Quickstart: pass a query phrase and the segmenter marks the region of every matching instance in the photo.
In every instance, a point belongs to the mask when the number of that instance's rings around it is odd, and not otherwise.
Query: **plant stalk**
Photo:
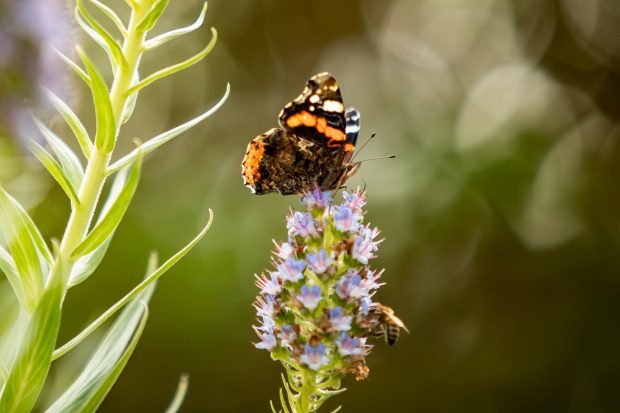
[[[80,205],[74,205],[64,234],[61,242],[57,262],[61,261],[65,265],[55,265],[50,276],[50,281],[56,277],[62,277],[62,282],[65,289],[74,263],[70,256],[72,252],[86,236],[89,227],[107,176],[107,170],[112,154],[104,154],[94,148],[88,161],[84,177],[79,190]],[[126,67],[118,67],[110,91],[110,99],[117,127],[116,137],[118,137],[122,114],[128,99],[125,95],[125,91],[129,88],[142,55],[146,33],[137,31],[136,27],[148,11],[148,8],[137,5],[132,9],[128,33],[123,45],[123,53],[127,62]]]

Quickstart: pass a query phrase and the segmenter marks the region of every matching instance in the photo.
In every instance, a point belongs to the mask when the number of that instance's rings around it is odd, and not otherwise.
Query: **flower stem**
[[[314,403],[312,397],[317,389],[316,386],[316,373],[308,369],[304,368],[301,371],[302,386],[300,390],[298,399],[297,400],[296,413],[309,413],[314,412]]]

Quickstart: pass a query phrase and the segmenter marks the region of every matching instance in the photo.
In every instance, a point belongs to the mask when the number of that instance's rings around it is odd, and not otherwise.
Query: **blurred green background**
[[[85,283],[70,291],[64,309],[61,341],[65,342],[139,281],[152,248],[166,259],[192,237],[213,209],[216,216],[211,230],[195,250],[161,280],[152,301],[149,323],[133,358],[100,410],[104,412],[162,411],[171,398],[180,373],[190,373],[190,386],[184,412],[268,412],[268,401],[277,397],[282,368],[264,351],[254,349],[254,274],[269,267],[272,241],[286,238],[284,214],[300,205],[297,197],[254,196],[242,184],[239,167],[248,141],[275,125],[279,109],[301,91],[308,76],[328,70],[339,80],[346,105],[354,105],[362,112],[362,143],[372,132],[378,135],[361,153],[360,159],[395,154],[397,159],[368,161],[347,184],[366,186],[369,199],[367,220],[380,228],[385,239],[374,266],[386,269],[378,300],[393,307],[412,332],[391,349],[378,340],[369,361],[370,377],[366,382],[345,381],[348,391],[330,401],[351,412],[620,412],[620,135],[620,4],[615,0],[316,0],[211,0],[206,23],[219,29],[220,41],[205,62],[141,91],[134,117],[123,131],[117,154],[131,150],[133,136],[145,140],[204,111],[220,98],[228,81],[233,89],[226,105],[210,119],[148,158],[138,192],[99,271]],[[38,94],[22,86],[10,94],[3,86],[3,125],[16,139],[1,142],[0,180],[30,208],[47,237],[60,237],[69,212],[62,192],[20,147],[18,105],[38,105]],[[72,21],[50,13],[65,14],[71,8],[63,2],[29,2],[39,12],[30,14],[31,48],[17,46],[25,72],[6,64],[7,47],[0,47],[0,69],[6,87],[10,74],[28,75],[66,97],[93,126],[92,103],[79,82],[66,73],[46,74],[59,62],[45,52],[45,31],[80,36]],[[143,75],[196,53],[210,38],[206,28],[145,57],[142,68]],[[78,372],[95,343],[94,338],[63,357],[52,372],[46,393],[50,399]],[[160,31],[191,23],[202,7],[198,1],[175,1],[168,6]],[[84,37],[81,41],[104,64],[105,58]],[[59,118],[49,120],[66,137],[71,136]],[[123,1],[110,1],[115,10],[128,10]]]

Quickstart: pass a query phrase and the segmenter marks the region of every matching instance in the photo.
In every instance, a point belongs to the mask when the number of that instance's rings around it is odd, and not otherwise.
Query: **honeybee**
[[[408,334],[409,331],[404,324],[395,314],[392,308],[380,303],[375,303],[370,307],[367,320],[369,321],[370,329],[370,335],[374,337],[383,337],[388,345],[392,346],[397,342],[399,337],[401,328],[405,330]]]

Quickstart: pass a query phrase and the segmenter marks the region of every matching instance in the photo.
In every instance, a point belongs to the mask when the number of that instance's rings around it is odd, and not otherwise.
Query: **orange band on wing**
[[[264,144],[261,142],[256,140],[251,142],[248,146],[245,156],[242,163],[243,169],[243,175],[246,181],[246,183],[253,186],[256,180],[260,178],[259,166],[264,153]]]
[[[328,139],[328,146],[334,147],[335,146],[339,146],[341,141],[345,141],[346,137],[345,133],[338,129],[327,125],[327,121],[324,117],[319,117],[308,112],[303,111],[293,115],[286,120],[287,126],[293,128],[300,126],[313,127],[321,134],[325,135]]]

